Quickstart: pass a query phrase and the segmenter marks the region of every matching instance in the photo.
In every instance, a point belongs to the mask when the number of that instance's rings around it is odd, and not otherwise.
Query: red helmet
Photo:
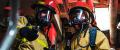
[[[93,25],[97,24],[96,23],[94,17],[93,10],[94,12],[93,0],[88,0],[85,2],[80,1],[74,2],[74,6],[70,7],[69,13],[68,14],[70,18],[70,19],[79,18],[80,21],[84,23],[91,23]],[[83,19],[84,19],[84,20],[83,21]]]
[[[94,16],[92,12],[88,9],[84,7],[73,7],[75,8],[71,8],[68,14],[70,19],[70,20],[77,19],[81,21],[79,22],[84,22],[87,23],[85,22],[89,23],[93,23],[94,21]]]
[[[76,6],[73,6],[70,8],[68,13],[70,21],[69,24],[70,25],[75,27],[77,25],[78,30],[83,30],[89,27],[89,23],[90,24],[94,25],[94,16],[92,8],[85,2],[81,2],[79,1],[74,4]]]
[[[35,9],[36,22],[38,26],[39,24],[40,27],[44,27],[50,25],[51,19],[54,15],[55,14],[57,13],[54,11],[54,8],[48,5],[39,4],[35,4],[31,6],[33,7],[31,8]]]

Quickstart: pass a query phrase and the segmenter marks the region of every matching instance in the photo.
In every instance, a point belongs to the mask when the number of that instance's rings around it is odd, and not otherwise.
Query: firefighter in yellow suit
[[[50,9],[45,6],[44,6],[43,2],[40,3],[39,1],[38,3],[34,5],[34,3],[32,8],[35,9],[36,13],[35,15],[35,19],[32,19],[37,21],[35,21],[36,25],[31,25],[29,26],[27,25],[28,23],[27,19],[24,17],[20,17],[19,19],[17,28],[21,30],[22,29],[25,27],[27,27],[27,29],[31,29],[29,30],[33,29],[34,26],[38,28],[35,29],[38,29],[37,35],[38,37],[32,41],[28,41],[30,40],[27,40],[31,38],[32,40],[32,36],[29,38],[22,38],[22,44],[20,45],[25,45],[26,47],[19,46],[18,48],[22,50],[40,50],[49,49],[49,45],[48,42],[50,39],[48,41],[47,37],[48,39],[47,35],[48,37],[47,32],[48,34],[49,29],[49,26],[51,26],[51,21],[53,20],[50,18],[54,16],[54,12]],[[28,34],[24,33],[27,31],[22,30],[21,33],[22,31],[24,32],[19,34],[25,35],[23,34],[30,35],[31,33],[30,34],[26,33]],[[33,33],[35,36],[36,34]],[[46,31],[47,29],[48,31]],[[52,36],[51,38],[53,38]],[[39,4],[41,5],[38,5]],[[54,43],[53,44],[54,46]]]
[[[22,38],[18,35],[17,36],[16,38],[19,39],[17,38],[21,38],[22,41],[23,42],[19,45],[18,50],[44,50],[44,48],[48,48],[47,39],[46,41],[45,35],[43,35],[39,30],[37,34],[38,34],[38,35],[37,39],[36,39],[32,41],[27,40],[26,38]],[[27,28],[32,29],[33,26],[32,25],[28,26],[27,25],[28,21],[27,21],[26,17],[22,16],[21,15],[18,21],[18,25],[17,28],[20,29],[24,28],[25,27],[29,27]],[[27,47],[22,47],[23,45]],[[15,44],[14,44],[15,46],[17,45]],[[16,50],[16,49],[15,48],[15,50]]]
[[[72,27],[72,30],[76,30],[72,32],[74,36],[72,37],[71,42],[71,50],[106,50],[110,50],[110,47],[109,42],[107,38],[104,34],[105,33],[103,33],[99,30],[97,28],[95,24],[94,26],[94,16],[92,12],[88,9],[85,7],[81,7],[77,6],[79,7],[74,7],[70,9],[69,14],[68,14],[70,18],[69,19],[70,22],[68,22],[68,26],[69,24],[68,28],[71,27]],[[90,37],[90,33],[91,35],[90,31],[92,28],[96,28],[97,32],[96,30],[96,36],[95,34],[96,37],[92,38],[96,40],[95,41],[94,49],[90,46],[90,40],[91,42]],[[71,32],[69,29],[66,31]]]

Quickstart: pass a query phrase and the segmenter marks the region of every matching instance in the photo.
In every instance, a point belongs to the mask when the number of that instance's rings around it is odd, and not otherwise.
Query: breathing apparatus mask
[[[69,18],[68,25],[74,27],[79,30],[83,31],[84,29],[88,28],[89,24],[91,24],[93,22],[94,18],[93,14],[91,13],[93,12],[91,12],[87,9],[83,7],[77,7],[70,9],[70,11],[68,15],[69,15]]]
[[[49,10],[43,10],[39,12],[38,11],[37,17],[38,25],[41,27],[50,26],[50,17],[53,15],[51,15]]]
[[[35,12],[36,17],[36,21],[37,25],[41,28],[39,29],[43,29],[43,27],[50,26],[51,24],[51,19],[54,15],[55,13],[53,8],[48,5],[36,5],[35,9],[36,13]]]

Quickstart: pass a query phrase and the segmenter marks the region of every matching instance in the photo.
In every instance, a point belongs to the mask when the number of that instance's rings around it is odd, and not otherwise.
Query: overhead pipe
[[[12,9],[10,13],[9,23],[8,30],[7,30],[5,38],[4,38],[2,43],[0,47],[0,50],[9,50],[12,44],[14,39],[15,39],[17,32],[17,27],[16,29],[19,13],[18,15],[19,4],[19,0],[9,0],[11,1],[11,5]]]

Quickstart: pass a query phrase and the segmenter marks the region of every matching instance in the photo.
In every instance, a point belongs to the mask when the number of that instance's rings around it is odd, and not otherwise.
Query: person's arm
[[[104,34],[105,33],[100,32],[102,31],[97,31],[96,42],[97,48],[100,50],[110,50],[110,47],[109,42],[107,38]]]

